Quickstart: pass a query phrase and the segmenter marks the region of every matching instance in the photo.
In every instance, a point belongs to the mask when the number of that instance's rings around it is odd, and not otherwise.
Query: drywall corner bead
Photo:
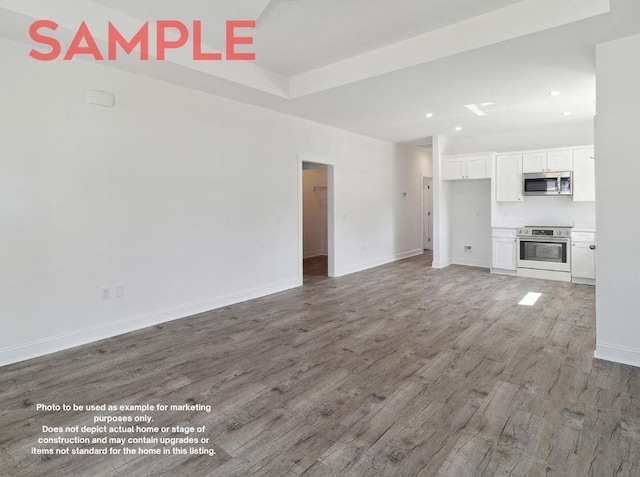
[[[95,90],[87,90],[85,97],[88,103],[94,105],[100,106],[108,108],[113,108],[115,105],[115,96],[111,93]]]

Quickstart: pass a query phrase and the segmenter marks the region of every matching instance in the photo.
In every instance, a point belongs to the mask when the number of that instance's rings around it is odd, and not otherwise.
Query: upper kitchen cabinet
[[[465,155],[447,156],[443,158],[443,180],[450,181],[480,179],[490,179],[492,176],[492,153],[472,155]]]
[[[496,158],[496,202],[518,202],[523,201],[523,187],[522,183],[523,165],[523,154],[509,154],[505,155],[498,155]]]
[[[593,148],[584,148],[573,150],[573,199],[577,202],[595,202],[595,157]]]
[[[569,171],[573,171],[573,151],[569,150],[562,150],[564,151],[542,152],[536,152],[523,154],[523,173],[561,172]]]

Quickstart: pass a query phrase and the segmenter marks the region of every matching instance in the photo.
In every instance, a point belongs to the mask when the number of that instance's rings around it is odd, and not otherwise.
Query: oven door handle
[[[541,242],[560,243],[558,244],[565,243],[569,243],[569,238],[554,238],[532,237],[518,237],[518,241]]]

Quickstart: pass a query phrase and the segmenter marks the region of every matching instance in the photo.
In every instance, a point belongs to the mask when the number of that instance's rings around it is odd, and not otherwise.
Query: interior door
[[[432,179],[425,178],[423,182],[423,196],[424,200],[423,209],[424,213],[423,246],[424,250],[433,250],[433,200]]]

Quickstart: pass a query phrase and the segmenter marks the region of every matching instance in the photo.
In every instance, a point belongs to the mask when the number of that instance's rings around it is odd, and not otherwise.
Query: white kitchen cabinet
[[[517,264],[517,256],[516,233],[515,229],[494,229],[492,240],[492,273],[512,274],[516,272]]]
[[[564,172],[573,170],[573,154],[572,150],[563,151],[551,152],[547,153],[547,172]]]
[[[466,162],[467,166],[467,179],[490,179],[492,175],[491,172],[491,156],[482,156],[478,157],[469,157]]]
[[[595,233],[589,232],[582,232],[574,231],[572,234],[572,252],[571,256],[572,266],[572,282],[577,283],[595,285],[595,256],[596,250],[595,237]]]
[[[462,180],[466,178],[466,159],[464,158],[454,157],[456,158],[443,158],[443,180]]]
[[[496,160],[496,202],[518,202],[523,201],[523,187],[522,180],[523,158],[522,154],[510,154],[506,155],[497,155]]]
[[[523,173],[537,173],[546,171],[546,153],[528,153],[523,155]]]
[[[491,172],[491,164],[492,154],[485,155],[465,156],[451,156],[443,158],[443,180],[449,181],[479,179],[490,179],[492,175]]]
[[[595,202],[595,157],[593,148],[586,148],[584,149],[577,149],[573,151],[573,165],[574,169],[573,178],[573,200],[577,202]]]
[[[570,149],[565,151],[541,152],[536,152],[523,154],[523,173],[563,172],[572,171],[573,169],[573,153]]]

